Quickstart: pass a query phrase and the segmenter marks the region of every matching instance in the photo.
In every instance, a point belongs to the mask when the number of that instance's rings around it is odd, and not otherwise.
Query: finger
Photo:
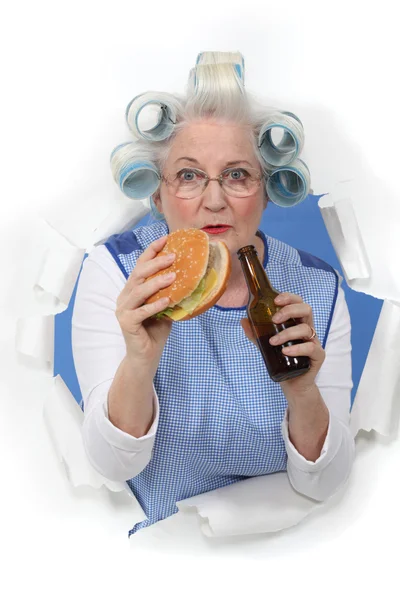
[[[173,258],[165,249],[165,244],[167,236],[164,236],[152,243],[139,257],[134,268],[131,272],[127,280],[126,285],[127,290],[132,289],[137,283],[142,281],[155,272],[171,265],[175,259],[175,255]],[[154,265],[154,267],[151,266],[153,261],[157,261]]]
[[[173,264],[176,258],[176,254],[172,253],[170,254],[165,254],[159,255],[145,263],[141,263],[140,265],[136,267],[136,282],[140,283],[151,277],[168,273],[173,271]]]
[[[321,346],[314,343],[311,341],[300,344],[296,344],[282,348],[282,352],[284,355],[296,357],[301,356],[307,356],[311,359],[316,361],[320,360],[325,356],[325,352]]]
[[[301,323],[301,324],[294,326],[289,327],[270,338],[269,342],[272,345],[277,345],[282,344],[288,341],[299,340],[308,340],[312,336],[313,332],[310,326],[306,323]],[[313,338],[313,342],[318,341],[317,337]]]
[[[282,323],[286,321],[290,318],[303,318],[312,326],[313,321],[313,317],[312,310],[311,306],[307,304],[302,302],[303,303],[297,303],[289,304],[280,309],[272,318],[273,323]]]
[[[131,309],[135,309],[141,306],[152,296],[162,289],[167,288],[172,285],[176,277],[175,271],[170,273],[162,274],[148,280],[141,284],[134,287],[129,294],[122,299],[125,307]]]
[[[127,280],[127,287],[130,288],[132,287],[132,281],[136,281],[137,277],[137,267],[150,261],[156,257],[164,249],[168,236],[164,236],[151,243],[137,259],[135,267],[130,274]],[[169,253],[164,251],[164,255]]]
[[[157,313],[161,312],[167,308],[170,301],[169,297],[165,298],[162,298],[154,302],[147,304],[142,305],[136,312],[138,313],[141,324],[145,320],[149,318],[154,317]],[[160,318],[161,321],[165,319]]]
[[[137,260],[137,264],[139,263],[146,262],[156,257],[158,253],[162,251],[166,243],[168,235],[165,235],[151,243],[144,251]]]
[[[135,310],[130,310],[121,308],[116,311],[118,320],[123,331],[132,334],[136,334],[142,325],[143,321],[150,318],[166,309],[171,299],[167,297],[168,298],[163,298],[156,301],[142,306]]]
[[[298,295],[291,293],[287,292],[283,292],[278,295],[274,300],[274,302],[280,306],[284,306],[284,305],[296,303],[303,303],[303,299]]]

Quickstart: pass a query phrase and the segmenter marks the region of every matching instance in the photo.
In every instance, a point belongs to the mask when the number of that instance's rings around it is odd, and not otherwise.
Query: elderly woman
[[[256,142],[265,115],[248,96],[233,64],[216,63],[203,70],[197,67],[197,83],[179,103],[172,132],[161,141],[146,139],[135,143],[136,154],[158,166],[160,183],[151,200],[158,218],[154,223],[115,236],[95,248],[84,262],[77,291],[72,324],[74,362],[83,397],[85,417],[83,431],[85,449],[92,466],[110,480],[127,482],[148,518],[134,526],[130,534],[177,512],[177,501],[252,477],[285,471],[295,491],[322,502],[346,482],[353,461],[354,443],[348,426],[351,384],[350,320],[344,296],[336,272],[324,262],[262,233],[259,226],[268,202],[265,164]],[[212,237],[225,242],[232,257],[232,270],[227,289],[216,305],[191,321],[177,322],[150,318],[167,307],[168,299],[145,305],[146,298],[172,283],[174,276],[145,279],[172,264],[174,256],[156,256],[164,246],[167,234],[178,229],[206,227],[221,224],[228,228]],[[280,333],[277,343],[303,338],[304,343],[295,346],[295,355],[309,356],[312,366],[307,373],[278,384],[270,379],[245,318],[248,290],[237,256],[238,248],[253,244],[273,284],[283,292],[277,299],[282,319],[297,318],[299,324]],[[237,197],[231,193],[230,179],[249,177],[248,196]],[[182,180],[197,182],[196,193],[184,199],[178,191]]]

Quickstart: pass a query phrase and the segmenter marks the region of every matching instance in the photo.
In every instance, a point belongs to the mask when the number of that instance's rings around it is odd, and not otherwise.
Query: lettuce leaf
[[[200,302],[203,293],[205,288],[206,277],[204,276],[197,287],[189,298],[183,299],[179,304],[172,308],[168,308],[154,315],[155,318],[159,319],[165,316],[170,316],[173,312],[175,308],[181,308],[190,313],[194,311],[194,310]]]
[[[173,312],[174,309],[172,308],[167,308],[165,310],[155,314],[154,317],[155,318],[160,319],[164,316],[170,316]]]
[[[200,302],[203,293],[205,288],[205,278],[204,276],[195,290],[190,297],[183,300],[179,303],[179,306],[189,313],[193,312],[194,310]]]

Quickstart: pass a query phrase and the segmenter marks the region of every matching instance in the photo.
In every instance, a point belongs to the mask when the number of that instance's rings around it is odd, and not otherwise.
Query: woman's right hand
[[[163,236],[148,246],[138,259],[135,267],[132,271],[123,290],[118,297],[117,302],[116,314],[126,343],[127,358],[140,363],[146,368],[151,368],[155,375],[165,345],[172,327],[173,322],[163,318],[159,319],[151,319],[152,316],[163,310],[168,306],[169,298],[164,298],[152,303],[144,304],[147,299],[159,290],[172,284],[175,278],[175,273],[168,279],[163,275],[146,280],[150,276],[171,266],[176,255],[168,255],[156,256],[165,245],[168,236]]]

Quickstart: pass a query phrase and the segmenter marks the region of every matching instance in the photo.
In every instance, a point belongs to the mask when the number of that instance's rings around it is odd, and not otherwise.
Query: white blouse
[[[114,426],[109,420],[107,402],[108,392],[116,372],[125,355],[125,341],[115,314],[117,299],[127,280],[106,247],[101,245],[94,248],[84,262],[77,289],[72,322],[72,348],[76,372],[85,406],[83,430],[83,441],[88,458],[93,467],[106,478],[115,481],[127,481],[141,472],[150,460],[159,418],[159,407],[157,394],[154,388],[154,420],[148,433],[142,437],[136,438]],[[282,432],[288,457],[287,472],[289,480],[296,491],[316,500],[325,500],[339,489],[345,482],[350,472],[354,457],[354,441],[349,428],[349,413],[352,387],[351,364],[350,317],[343,290],[340,286],[326,345],[326,358],[316,378],[316,383],[329,411],[329,428],[321,454],[315,462],[307,460],[298,452],[289,439],[288,430],[287,411],[282,424]]]

